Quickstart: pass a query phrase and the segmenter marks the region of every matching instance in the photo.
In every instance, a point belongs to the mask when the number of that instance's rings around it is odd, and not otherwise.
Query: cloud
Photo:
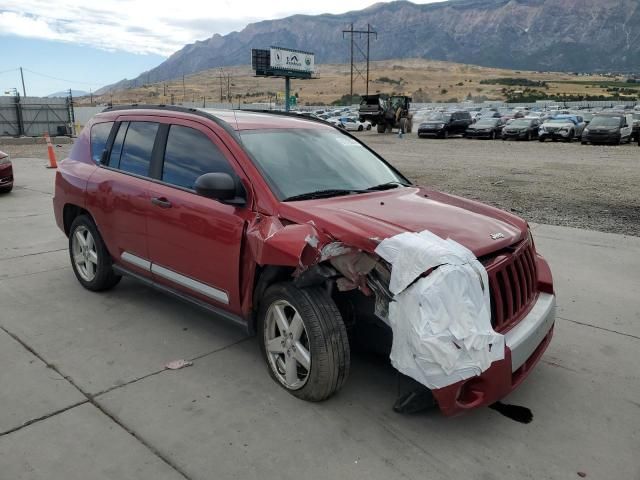
[[[235,30],[239,30],[252,21],[278,18],[297,13],[317,14],[322,13],[336,13],[364,8],[370,5],[375,0],[353,0],[346,2],[339,0],[325,0],[321,2],[301,2],[297,0],[207,0],[182,0],[175,2],[160,2],[156,0],[103,0],[87,4],[86,0],[56,0],[53,5],[47,0],[3,0],[0,9],[0,34],[60,41],[89,46],[111,51],[117,50],[141,54],[156,54],[167,56],[189,43],[211,37],[215,33],[225,34]]]

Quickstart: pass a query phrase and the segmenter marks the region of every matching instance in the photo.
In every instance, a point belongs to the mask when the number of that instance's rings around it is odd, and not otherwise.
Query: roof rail
[[[337,128],[334,124],[331,123],[326,120],[316,117],[317,116],[306,115],[294,112],[290,112],[278,110],[254,109],[235,109],[236,111],[241,112],[259,113],[286,116],[294,118],[300,118],[321,123]]]
[[[168,111],[173,111],[191,114],[206,118],[214,122],[238,140],[239,140],[238,132],[226,121],[201,109],[190,107],[186,107],[174,105],[158,104],[131,104],[127,105],[108,106],[101,112],[108,112],[113,111],[142,109]]]

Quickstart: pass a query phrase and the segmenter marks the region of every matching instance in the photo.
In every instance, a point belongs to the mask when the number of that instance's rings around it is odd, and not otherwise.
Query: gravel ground
[[[573,227],[640,236],[640,147],[636,144],[616,146],[584,146],[579,143],[570,143],[475,140],[456,138],[446,140],[434,139],[420,139],[415,135],[407,135],[401,140],[396,135],[365,132],[357,135],[413,181],[443,191],[488,203],[517,214],[531,222]]]
[[[401,140],[396,135],[366,132],[356,134],[415,182],[447,192],[485,202],[516,213],[531,222],[574,227],[640,236],[640,148],[636,144],[617,146],[583,146],[579,144],[471,140],[456,138],[447,140],[431,139],[419,139],[414,135],[407,135]],[[46,147],[42,145],[5,146],[0,147],[15,158],[26,157],[47,158]],[[68,154],[71,145],[56,146],[57,159],[62,159]]]

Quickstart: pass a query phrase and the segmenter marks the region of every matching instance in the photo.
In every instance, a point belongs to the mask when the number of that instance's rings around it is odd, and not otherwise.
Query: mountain
[[[69,90],[64,90],[47,95],[46,98],[67,97],[69,96]],[[80,97],[89,95],[89,92],[88,92],[81,90],[75,90],[71,90],[73,97]]]
[[[406,1],[376,4],[363,10],[336,15],[296,15],[281,19],[252,23],[239,32],[233,32],[223,36],[217,34],[206,40],[187,45],[172,55],[157,67],[132,80],[124,80],[105,88],[100,92],[162,81],[214,67],[249,64],[251,48],[267,48],[273,45],[312,51],[316,54],[316,63],[348,63],[350,48],[348,39],[344,39],[342,33],[352,22],[356,29],[365,29],[368,23],[377,31],[377,39],[371,40],[371,58],[377,60],[396,58],[425,58],[494,67],[527,70],[599,72],[606,71],[637,71],[640,64],[640,2],[636,0],[453,0],[445,2],[419,5]]]

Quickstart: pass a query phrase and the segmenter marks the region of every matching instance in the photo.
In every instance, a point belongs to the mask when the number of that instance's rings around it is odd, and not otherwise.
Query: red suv
[[[344,384],[350,368],[350,344],[395,342],[401,338],[389,319],[405,293],[392,294],[393,275],[407,273],[375,252],[386,239],[399,239],[403,233],[428,231],[429,238],[450,242],[472,255],[478,274],[470,286],[486,296],[488,329],[504,341],[493,349],[493,362],[462,376],[442,375],[447,381],[430,389],[442,412],[449,415],[496,401],[514,389],[527,375],[549,343],[553,330],[555,298],[550,270],[544,259],[537,254],[526,221],[505,212],[482,204],[412,185],[404,176],[358,139],[321,121],[264,112],[216,111],[165,106],[135,106],[106,109],[88,123],[57,171],[54,204],[57,225],[68,235],[71,264],[79,282],[91,291],[113,288],[124,274],[199,306],[256,334],[271,375],[278,384],[299,398],[318,402],[330,396]],[[437,260],[434,266],[414,274],[413,286],[443,270]]]
[[[0,193],[7,193],[12,190],[14,181],[12,163],[11,163],[9,155],[1,151],[0,152]]]

